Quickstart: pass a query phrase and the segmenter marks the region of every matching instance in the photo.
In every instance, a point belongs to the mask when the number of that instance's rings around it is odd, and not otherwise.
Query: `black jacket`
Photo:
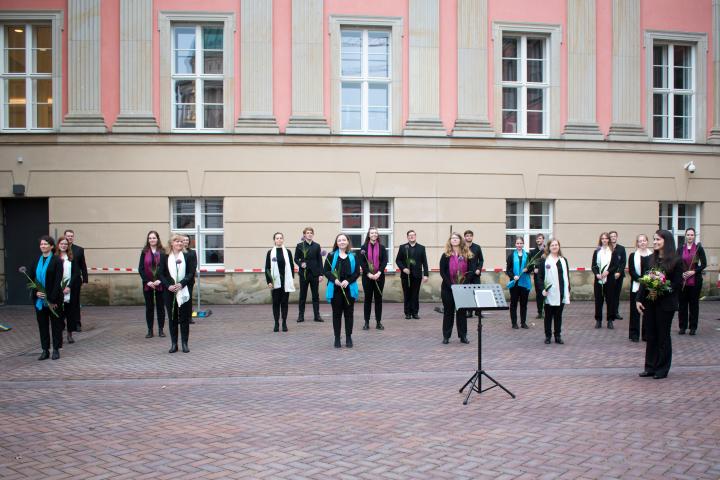
[[[482,274],[482,269],[484,264],[484,260],[482,250],[480,246],[474,243],[473,243],[468,247],[473,255],[474,267],[468,272],[467,279],[465,283],[471,284],[476,283],[480,283],[480,278]],[[480,274],[476,276],[475,271],[480,269]]]
[[[679,293],[682,288],[683,280],[682,276],[683,272],[682,260],[676,256],[666,264],[662,266],[668,280],[671,282],[672,292],[659,298],[653,302],[647,299],[647,289],[641,284],[638,292],[637,299],[647,307],[653,306],[667,312],[672,311],[677,311],[679,308]],[[641,264],[644,272],[656,265],[656,259],[654,254],[642,259]]]
[[[138,271],[142,281],[142,284],[145,285],[149,282],[159,279],[159,264],[163,255],[161,251],[156,252],[159,253],[158,260],[158,278],[154,279],[147,276],[145,272],[144,257],[145,259],[145,250],[143,249],[140,254],[139,262],[138,267]]]
[[[703,282],[702,271],[706,268],[707,264],[706,255],[703,246],[698,242],[697,247],[696,257],[697,259],[695,263],[695,283],[696,287],[701,287]],[[677,249],[677,254],[682,263],[682,252],[684,247],[686,246],[682,245]],[[686,267],[683,262],[682,266],[684,271]]]
[[[559,257],[557,263],[558,275],[560,298],[561,304],[564,300],[564,290],[565,284],[563,272],[564,273],[563,263],[560,259],[565,257]],[[537,280],[542,287],[542,291],[545,287],[545,281],[546,273],[547,269],[545,267],[548,257],[543,261],[538,264],[538,269]],[[570,293],[572,289],[570,284],[568,287],[568,292]],[[568,280],[570,280],[570,272],[566,272],[568,273]]]
[[[77,262],[77,261],[74,257],[71,261],[71,273],[70,280],[68,286],[71,290],[75,288],[79,288],[82,282],[82,274],[81,269]],[[62,259],[58,256],[62,265]],[[64,271],[64,265],[63,268]]]
[[[540,258],[544,257],[544,249],[542,250],[537,247],[534,248],[529,251],[529,256],[528,261],[533,258],[541,251],[539,259]],[[540,268],[538,268],[538,274],[534,273],[534,269],[531,273],[534,279],[537,280],[539,273]],[[538,265],[543,262],[539,262]]]
[[[184,287],[190,286],[194,279],[197,267],[196,262],[196,257],[184,253],[186,265],[185,272],[185,277],[178,282]],[[165,253],[161,253],[158,271],[158,277],[165,288],[166,292],[168,287],[175,284],[168,270],[167,261],[168,263],[168,255]]]
[[[637,253],[635,250],[630,255],[628,259],[628,267],[629,273],[631,280],[637,282],[641,276],[645,274],[644,266],[644,262],[648,257],[641,257],[640,269],[641,271],[639,273],[635,271],[635,267],[634,260]]]
[[[365,255],[359,252],[356,256],[360,263],[360,266],[364,275],[370,273],[370,271],[368,259],[369,259],[368,252],[368,243],[366,243],[361,246],[361,251],[366,251]],[[379,265],[378,269],[382,276],[388,263],[388,255],[386,247],[378,243],[379,249]]]
[[[71,247],[73,255],[73,260],[77,265],[81,273],[82,283],[88,283],[88,273],[84,251],[84,248],[79,246],[75,244],[72,244]]]
[[[617,254],[614,250],[611,255],[610,263],[606,271],[610,272],[606,278],[610,281],[614,281],[614,273],[619,272],[620,269],[624,270],[625,263],[620,263],[621,256]],[[597,247],[593,253],[591,266],[592,272],[596,275],[601,274],[600,269],[597,265],[597,258],[599,251]],[[596,276],[594,276],[594,281],[597,282],[598,280]]]
[[[64,295],[61,288],[61,284],[63,276],[63,264],[59,257],[52,255],[50,258],[45,277],[45,289],[47,302],[51,304],[62,304]],[[40,257],[38,258],[29,269],[27,273],[30,278],[37,283],[39,283],[36,277],[36,272]],[[33,289],[31,292],[31,297],[33,305],[37,299],[37,290]]]
[[[193,257],[188,262],[192,261],[193,266],[193,275],[188,285],[189,287],[193,287],[195,283],[196,276],[197,272],[198,264],[197,250],[189,249],[184,253],[186,257]]]
[[[278,269],[281,279],[281,287],[278,287],[284,289],[285,281],[285,261],[284,256],[281,251],[276,254],[277,261],[277,265]],[[265,271],[266,279],[267,283],[273,283],[272,278],[269,272],[271,272],[271,253],[273,249],[277,249],[282,247],[274,247],[267,251],[265,265]],[[290,249],[286,249],[288,253],[288,259],[292,264],[292,252]],[[294,269],[292,265],[290,265],[291,277],[294,278]]]
[[[411,247],[409,243],[407,243],[400,246],[395,262],[397,266],[401,271],[405,268],[409,268],[413,278],[420,278],[423,276],[429,276],[429,271],[425,247],[417,242],[414,247]],[[408,258],[414,260],[414,264],[409,266],[408,263]],[[405,275],[404,271],[401,275]]]
[[[449,267],[449,262],[450,258],[444,253],[442,253],[439,264],[439,269],[442,280],[441,288],[445,290],[450,291],[453,284],[453,278],[451,278]],[[478,262],[478,258],[474,256],[468,260],[468,271],[461,283],[464,284],[468,284],[477,283],[473,281],[474,276],[474,272],[477,268]]]
[[[320,245],[314,241],[309,245],[303,240],[296,245],[294,260],[300,270],[300,278],[304,278],[303,271],[300,263],[306,262],[308,273],[314,276],[319,276],[323,274],[323,262]],[[307,248],[307,256],[305,259],[303,252],[303,248]]]
[[[624,278],[625,274],[625,270],[627,263],[627,256],[625,247],[619,244],[616,244],[613,250],[613,256],[616,257],[616,263],[617,265],[616,270],[612,271],[615,273],[620,273],[620,278]]]

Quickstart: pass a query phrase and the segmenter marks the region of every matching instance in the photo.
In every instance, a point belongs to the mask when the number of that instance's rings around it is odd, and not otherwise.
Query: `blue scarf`
[[[326,291],[326,299],[328,303],[331,303],[333,297],[335,285],[333,281],[328,280]],[[349,284],[349,292],[351,297],[357,300],[359,293],[357,281]],[[348,257],[350,261],[351,271],[355,273],[356,264],[354,254],[348,252]],[[333,258],[331,265],[331,268],[334,270],[336,266],[339,255],[339,250],[335,250]]]
[[[522,271],[526,266],[528,258],[527,252],[523,251],[522,260],[521,262],[519,258],[515,250],[512,255],[513,255],[514,261],[513,273],[517,274],[517,273]],[[529,274],[525,272],[519,275],[519,279],[517,285],[530,291],[532,285]],[[509,289],[514,287],[516,283],[515,280],[511,280],[508,284]]]
[[[41,256],[38,262],[36,269],[36,273],[35,277],[37,282],[44,288],[46,287],[46,275],[49,264],[51,259],[51,254],[46,257]],[[38,311],[42,311],[44,305],[44,301],[38,297],[34,305]]]

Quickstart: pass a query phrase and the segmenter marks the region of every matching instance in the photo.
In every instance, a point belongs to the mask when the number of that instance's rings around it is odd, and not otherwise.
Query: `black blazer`
[[[699,242],[697,245],[697,261],[695,265],[695,283],[696,287],[701,287],[703,282],[702,271],[706,268],[707,264],[706,255],[703,247]],[[684,247],[686,246],[682,245],[678,247],[677,252],[678,257],[682,260],[682,252]],[[682,264],[683,269],[685,268],[684,261]]]
[[[544,257],[544,250],[545,249],[541,250],[537,247],[534,247],[534,248],[530,250],[529,255],[528,261],[538,254],[538,252],[542,252],[540,256],[541,258]],[[533,275],[534,279],[537,279],[538,277],[540,268],[538,268],[538,275],[533,272],[528,272]],[[540,263],[538,266],[539,267]]]
[[[282,288],[284,288],[285,280],[285,264],[284,255],[280,254],[281,255],[277,255],[277,264],[281,279]],[[274,247],[267,251],[266,255],[265,268],[265,272],[267,283],[272,283],[272,279],[268,277],[268,272],[271,271],[271,254],[272,250],[279,247]],[[286,248],[288,252],[288,258],[291,263],[293,258],[292,251]],[[292,265],[290,265],[291,277],[294,278],[294,269]]]
[[[640,301],[647,307],[655,306],[666,312],[675,311],[679,310],[679,293],[682,288],[683,278],[682,279],[683,267],[682,260],[675,256],[668,264],[663,266],[667,278],[671,283],[672,291],[670,294],[660,297],[653,302],[647,300],[647,289],[641,283],[637,296],[637,301]],[[655,265],[656,260],[654,254],[642,259],[641,262],[643,271],[647,271]]]
[[[624,263],[620,263],[621,256],[612,251],[610,263],[607,270],[609,273],[607,279],[610,281],[614,281],[614,273],[619,272],[619,268],[624,270]],[[597,247],[593,253],[591,266],[592,272],[596,275],[601,274],[600,269],[597,265],[597,259],[599,251]],[[596,276],[594,276],[594,281],[597,282],[598,280]]]
[[[301,263],[305,262],[309,273],[314,276],[319,276],[323,274],[323,262],[320,245],[313,241],[308,247],[307,243],[303,240],[296,245],[294,260],[301,272],[302,272]],[[307,258],[303,258],[303,248],[308,248]],[[302,279],[304,276],[300,275]]]
[[[449,268],[449,257],[443,252],[440,259],[439,265],[439,269],[442,280],[441,288],[447,291],[451,291],[452,281]],[[468,271],[462,283],[467,284],[475,283],[473,280],[474,276],[474,272],[477,268],[478,262],[478,258],[474,256],[468,260]]]
[[[613,251],[613,256],[618,258],[616,260],[617,266],[613,273],[620,273],[620,279],[624,278],[625,274],[625,268],[627,264],[627,256],[625,247],[617,243]]]
[[[484,260],[482,250],[480,246],[474,243],[469,246],[469,249],[473,255],[474,267],[469,271],[467,276],[466,283],[480,283],[480,278],[482,274],[482,269],[484,264]],[[475,275],[476,269],[481,271],[479,275]]]
[[[409,268],[411,272],[410,275],[414,278],[420,278],[423,276],[429,276],[429,271],[425,247],[417,242],[414,247],[410,247],[409,242],[400,246],[395,262],[397,266],[401,271],[405,268]],[[407,261],[408,258],[416,260],[415,261],[414,265],[408,266]],[[406,275],[403,271],[400,275]]]
[[[82,275],[80,267],[74,257],[71,261],[71,273],[70,280],[68,286],[71,290],[75,288],[79,288],[82,282]],[[58,256],[62,266],[62,259]]]
[[[71,247],[73,255],[73,261],[76,262],[81,273],[82,283],[88,283],[88,273],[84,251],[84,248],[79,246],[75,244],[72,244]]]
[[[361,250],[365,251],[367,255],[362,255],[359,251],[356,257],[359,260],[363,275],[370,273],[368,258],[368,243],[366,243],[361,246]],[[388,263],[388,257],[387,248],[378,242],[379,250],[379,265],[378,269],[382,277],[385,273],[384,272],[386,267]]]
[[[49,304],[62,304],[64,295],[61,288],[61,284],[63,276],[63,264],[59,257],[52,255],[50,258],[46,273],[45,284],[46,298]],[[38,282],[36,276],[36,272],[40,257],[37,258],[27,273],[33,281]],[[31,297],[33,304],[37,299],[37,290],[33,289],[31,292]]]
[[[197,251],[196,251],[192,249],[189,249],[184,253],[186,257],[192,257],[192,261],[194,266],[193,269],[193,274],[192,278],[188,284],[189,287],[193,287],[195,283],[195,280],[197,272],[198,262]]]
[[[628,259],[628,267],[629,273],[631,280],[637,282],[641,276],[643,276],[645,272],[644,264],[643,262],[647,260],[648,257],[641,257],[641,261],[640,272],[635,272],[635,265],[634,261],[636,253],[634,250],[630,255]]]
[[[168,256],[166,253],[161,253],[158,271],[158,276],[166,291],[168,287],[175,283],[171,276],[167,266]],[[185,277],[178,282],[184,287],[190,285],[194,278],[197,267],[196,262],[196,257],[184,253],[186,265]]]
[[[146,275],[145,270],[144,260],[145,254],[145,250],[143,249],[140,254],[138,267],[138,271],[142,281],[142,284],[145,285],[149,282],[154,280]],[[161,260],[163,253],[158,250],[159,255],[158,264],[158,277],[160,272],[159,264]]]

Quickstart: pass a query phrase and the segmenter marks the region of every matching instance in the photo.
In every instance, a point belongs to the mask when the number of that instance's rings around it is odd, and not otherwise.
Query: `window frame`
[[[389,245],[385,245],[388,255],[388,260],[387,271],[392,271],[394,259],[392,254],[394,246],[394,212],[392,199],[386,198],[370,198],[344,197],[340,199],[340,233],[351,235],[360,235],[364,239],[370,226],[370,202],[375,201],[383,201],[388,203],[388,228],[378,228],[379,235],[387,235]],[[361,211],[362,215],[360,228],[343,228],[343,201],[361,201]],[[361,245],[353,245],[353,251],[359,251]]]
[[[5,134],[20,133],[34,133],[38,134],[59,132],[63,107],[62,100],[62,34],[64,22],[63,11],[40,10],[38,11],[0,11],[0,26],[2,30],[0,37],[0,52],[3,56],[0,65],[0,105],[3,109],[0,113],[0,131]],[[5,47],[5,25],[22,24],[27,26],[50,24],[52,40],[52,70],[50,74],[34,74],[26,72],[19,74],[5,73],[5,61],[4,57]],[[26,78],[26,128],[9,128],[4,106],[5,90],[5,81],[9,78]],[[35,117],[33,110],[33,101],[36,88],[27,89],[28,84],[32,85],[33,80],[38,79],[50,79],[52,83],[52,128],[33,128]],[[26,65],[32,65],[32,46],[26,43]],[[31,36],[29,29],[26,33],[26,38]],[[31,127],[27,127],[29,120]]]
[[[522,228],[509,229],[507,226],[507,217],[505,228],[505,240],[509,236],[522,236],[524,240],[526,250],[530,250],[536,246],[530,243],[530,236],[542,233],[545,237],[546,243],[553,238],[554,214],[554,201],[546,199],[506,199],[506,218],[507,216],[507,206],[508,202],[517,202],[523,205]],[[548,229],[530,229],[530,203],[548,203]],[[515,248],[503,247],[506,255]]]
[[[200,198],[179,197],[170,199],[170,228],[171,234],[178,234],[195,236],[195,248],[198,258],[198,267],[204,268],[219,269],[224,268],[225,262],[219,263],[206,263],[204,260],[205,240],[205,235],[222,235],[223,239],[223,261],[225,258],[226,247],[225,238],[225,209],[224,198],[220,197],[204,197]],[[202,209],[203,202],[208,200],[220,200],[222,207],[223,224],[222,228],[203,228],[202,218],[203,214]],[[195,228],[189,229],[176,228],[176,220],[175,205],[177,201],[194,201],[194,208]]]
[[[708,42],[706,33],[647,30],[644,35],[644,44],[646,56],[645,62],[646,66],[645,84],[646,98],[646,125],[650,141],[660,143],[705,143],[707,132],[707,62]],[[683,45],[692,47],[693,72],[693,80],[694,92],[692,105],[694,119],[691,123],[692,139],[657,138],[653,136],[653,94],[655,90],[653,84],[653,60],[654,46],[658,44]]]
[[[690,227],[695,228],[696,234],[696,242],[699,242],[701,237],[701,202],[682,202],[662,201],[658,203],[658,227],[662,230],[662,218],[670,218],[671,220],[672,228],[668,230],[673,234],[673,237],[677,246],[681,245],[678,240],[682,238],[684,244],[684,236],[685,230],[678,230],[679,217],[678,212],[680,205],[691,205],[696,208],[695,225]],[[662,212],[662,207],[665,205],[672,205],[672,213],[670,217],[660,215]]]
[[[402,17],[344,16],[330,15],[328,20],[329,24],[330,47],[331,97],[331,130],[332,134],[376,136],[402,135],[402,107],[403,73],[402,63],[403,53],[403,32],[404,26]],[[342,65],[341,58],[341,50],[342,36],[340,32],[344,29],[373,30],[390,30],[389,70],[390,74],[388,83],[390,87],[389,100],[388,132],[374,131],[342,131],[341,90],[342,79],[341,72]]]

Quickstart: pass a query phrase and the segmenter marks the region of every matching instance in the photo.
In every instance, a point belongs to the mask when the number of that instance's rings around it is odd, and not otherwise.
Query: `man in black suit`
[[[396,258],[396,264],[401,270],[401,284],[403,289],[405,318],[408,319],[412,318],[419,319],[419,296],[421,284],[427,281],[429,276],[429,272],[425,247],[416,242],[416,232],[410,229],[407,233],[408,243],[401,245]]]
[[[79,267],[81,271],[81,283],[77,285],[77,295],[71,297],[72,309],[77,312],[77,331],[81,333],[82,329],[81,323],[80,292],[82,284],[87,284],[89,280],[85,256],[84,252],[84,248],[74,243],[75,235],[74,230],[68,229],[64,231],[64,236],[68,241],[72,250],[73,258],[76,263]]]
[[[481,247],[473,242],[474,236],[474,232],[468,229],[463,234],[466,245],[473,255],[476,262],[476,269],[472,272],[468,272],[466,279],[466,283],[471,284],[477,284],[481,283],[481,276],[484,260]],[[473,311],[468,311],[466,317],[470,319],[473,315]]]
[[[190,237],[186,235],[184,237],[184,247],[187,253],[188,259],[188,265],[192,265],[199,266],[197,252],[190,247]],[[195,274],[187,285],[190,297],[190,302],[192,306],[193,299],[193,292],[197,271]],[[196,324],[191,314],[189,324]]]
[[[306,227],[303,231],[303,239],[296,246],[294,257],[294,261],[299,266],[300,290],[298,304],[299,309],[297,322],[304,322],[304,316],[308,287],[310,287],[312,298],[314,321],[319,322],[323,322],[319,309],[319,296],[318,291],[320,278],[323,278],[323,263],[321,249],[320,245],[313,241],[314,235],[314,229],[311,227]]]
[[[609,234],[610,241],[613,251],[613,255],[617,257],[618,271],[614,273],[615,279],[615,287],[613,292],[614,320],[621,320],[624,318],[619,315],[619,308],[620,296],[622,291],[622,287],[625,275],[625,270],[627,263],[627,257],[625,247],[617,243],[618,239],[618,233],[615,231],[610,231]]]
[[[532,273],[533,275],[534,287],[536,299],[537,313],[537,318],[544,318],[543,305],[544,307],[544,297],[542,293],[545,287],[539,277],[539,271],[536,267]],[[538,233],[536,236],[536,247],[531,250],[529,254],[530,259],[534,258],[538,253],[542,256],[545,250],[545,239],[544,234]]]

